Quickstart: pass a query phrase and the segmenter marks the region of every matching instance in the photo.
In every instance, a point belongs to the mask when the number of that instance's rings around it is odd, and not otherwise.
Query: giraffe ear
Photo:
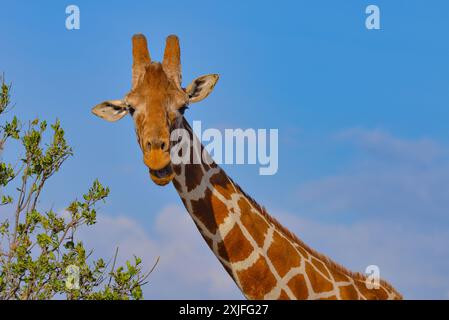
[[[97,105],[92,109],[92,113],[101,118],[105,120],[110,122],[114,122],[119,120],[125,116],[129,111],[129,106],[122,100],[112,100],[106,101],[101,103]]]
[[[186,91],[189,97],[189,102],[192,103],[198,102],[202,100],[208,96],[212,91],[219,78],[219,74],[208,74],[210,75],[205,75],[198,78],[194,80],[187,86]]]

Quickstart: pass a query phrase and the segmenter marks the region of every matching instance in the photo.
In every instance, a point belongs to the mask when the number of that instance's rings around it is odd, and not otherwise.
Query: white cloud
[[[415,163],[428,163],[433,161],[444,152],[441,146],[433,140],[425,138],[416,139],[416,140],[396,138],[389,133],[380,129],[369,130],[360,128],[350,128],[352,129],[345,130],[335,135],[336,138],[343,141],[349,141],[356,144],[359,147],[373,155],[378,159],[389,160],[400,160]]]
[[[307,212],[325,215],[329,214],[356,215],[355,217],[372,216],[393,219],[402,219],[421,220],[425,217],[440,219],[446,217],[449,206],[449,160],[446,156],[449,150],[435,142],[427,139],[410,140],[400,139],[377,129],[372,131],[357,129],[344,131],[336,136],[345,141],[355,142],[361,155],[346,168],[339,173],[304,183],[298,187],[297,194],[301,208]],[[428,220],[431,225],[434,221]]]

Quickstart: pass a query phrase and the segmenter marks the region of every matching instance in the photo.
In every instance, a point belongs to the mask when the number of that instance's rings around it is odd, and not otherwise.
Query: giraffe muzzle
[[[175,175],[175,174],[170,163],[167,166],[159,170],[157,170],[149,169],[150,176],[153,181],[154,182],[158,185],[163,186],[167,184],[172,181]]]

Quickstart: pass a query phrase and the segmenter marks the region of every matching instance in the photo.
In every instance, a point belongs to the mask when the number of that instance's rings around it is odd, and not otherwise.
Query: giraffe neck
[[[204,163],[198,164],[181,164],[172,166],[176,174],[173,183],[184,205],[210,248],[245,296],[249,299],[375,299],[400,298],[399,294],[383,280],[379,289],[367,289],[363,276],[349,272],[311,249],[284,228],[251,198],[244,193],[220,167],[213,162]],[[187,122],[184,119],[180,127],[187,130],[193,143],[198,141]],[[201,145],[201,153],[205,149]]]

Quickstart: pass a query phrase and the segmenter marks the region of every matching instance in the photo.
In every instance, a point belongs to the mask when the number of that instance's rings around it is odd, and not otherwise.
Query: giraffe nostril
[[[146,147],[147,151],[148,151],[155,150],[153,151],[159,150],[164,151],[164,152],[168,150],[169,144],[166,140],[151,140],[146,143]]]

